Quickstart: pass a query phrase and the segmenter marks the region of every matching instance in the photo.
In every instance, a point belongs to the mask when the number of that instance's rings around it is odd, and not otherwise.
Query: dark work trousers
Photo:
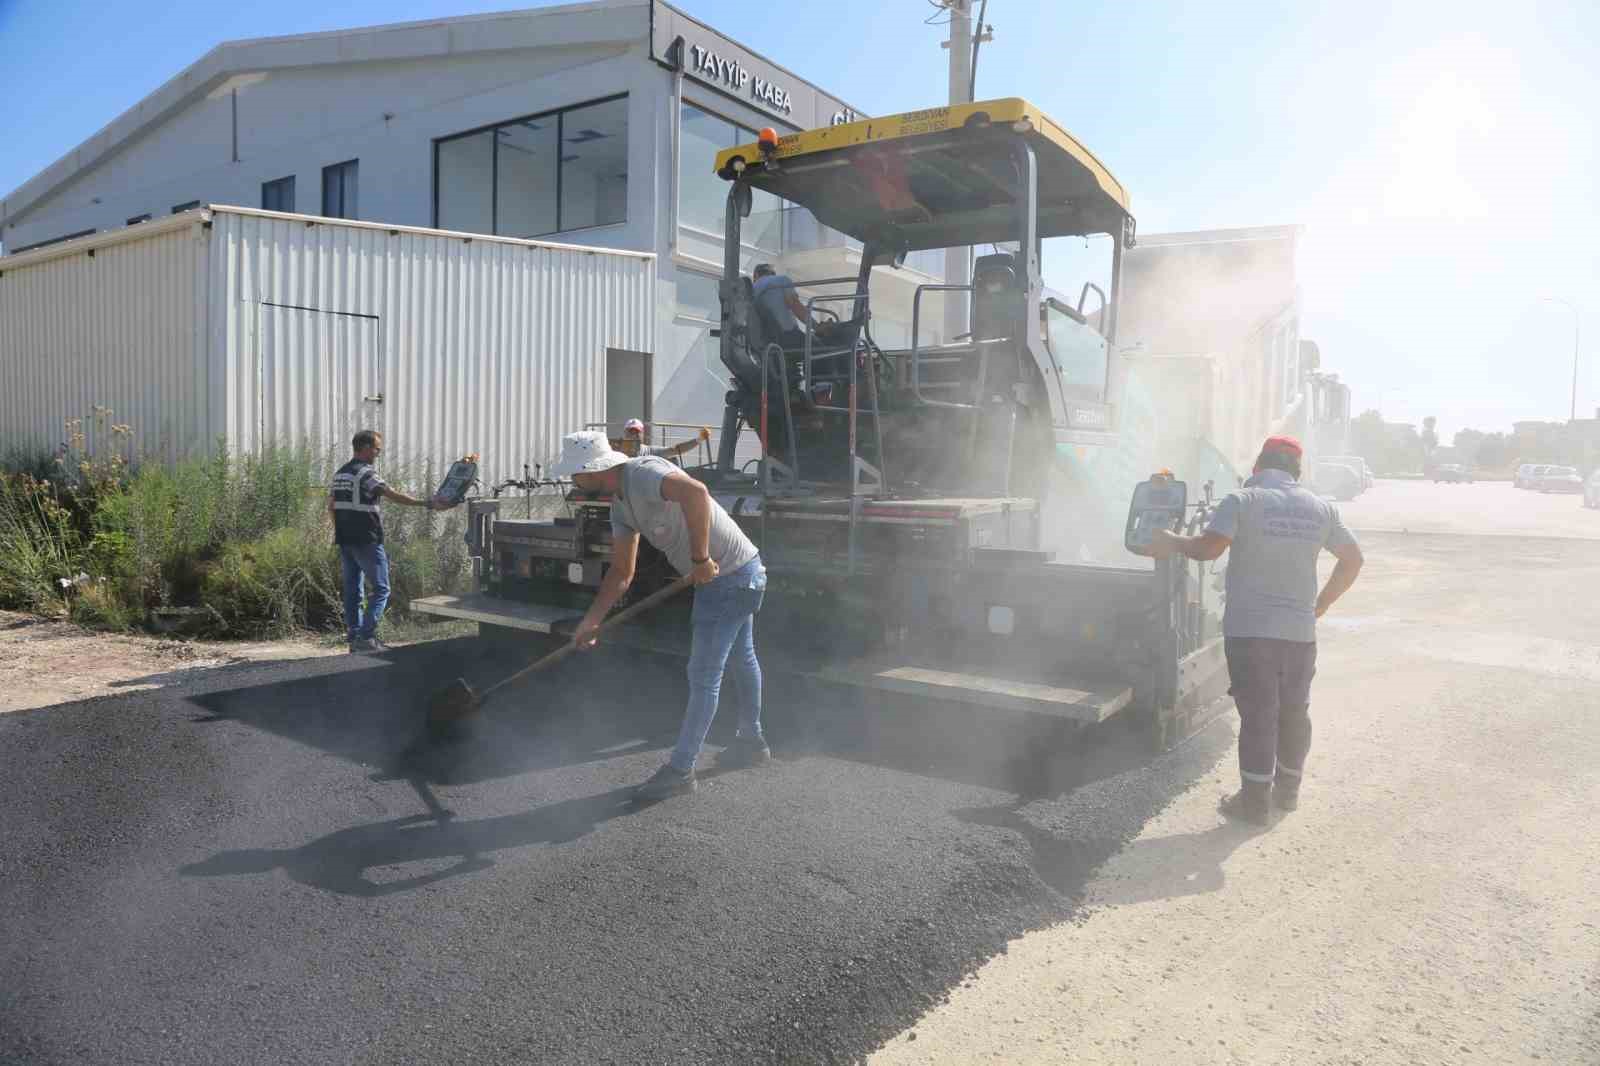
[[[1245,781],[1272,782],[1276,775],[1285,787],[1298,787],[1312,738],[1309,704],[1310,686],[1315,673],[1316,643],[1273,639],[1227,637],[1224,644],[1230,679],[1230,690],[1240,714],[1239,760],[1241,776]]]

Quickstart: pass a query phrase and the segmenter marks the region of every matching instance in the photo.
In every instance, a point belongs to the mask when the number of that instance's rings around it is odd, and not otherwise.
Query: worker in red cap
[[[1221,802],[1223,815],[1262,826],[1270,821],[1270,807],[1295,810],[1311,740],[1309,694],[1316,661],[1315,622],[1353,585],[1364,561],[1361,550],[1334,505],[1298,484],[1304,450],[1295,438],[1275,436],[1265,440],[1251,476],[1242,489],[1229,494],[1219,503],[1206,530],[1196,537],[1158,531],[1151,546],[1158,559],[1177,554],[1207,562],[1229,551],[1223,631],[1231,688],[1241,721],[1239,741],[1240,790]],[[1317,563],[1323,549],[1336,556],[1336,567],[1319,592]]]
[[[634,418],[627,421],[624,427],[624,437],[619,450],[631,457],[657,456],[667,458],[682,456],[695,448],[702,442],[710,442],[711,434],[709,427],[702,427],[698,434],[676,444],[670,445],[652,446],[644,443],[645,425],[641,420]]]

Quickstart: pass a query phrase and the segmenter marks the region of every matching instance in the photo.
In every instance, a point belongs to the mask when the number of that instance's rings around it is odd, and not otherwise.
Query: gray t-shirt
[[[787,304],[787,296],[795,291],[792,280],[787,275],[767,275],[752,282],[755,302],[765,309],[772,320],[781,331],[800,330],[799,322]]]
[[[1332,504],[1303,488],[1286,471],[1266,470],[1247,481],[1245,487],[1222,498],[1207,529],[1232,539],[1226,573],[1226,602],[1223,627],[1225,636],[1274,639],[1310,643],[1315,641],[1315,604],[1318,593],[1317,561],[1321,550],[1357,543]]]
[[[621,465],[621,485],[611,509],[613,536],[637,532],[664,554],[679,574],[688,574],[693,568],[687,522],[680,505],[662,498],[662,483],[668,475],[682,472],[666,459],[652,456],[632,459]],[[708,550],[722,574],[730,574],[758,557],[759,551],[727,513],[713,498]]]

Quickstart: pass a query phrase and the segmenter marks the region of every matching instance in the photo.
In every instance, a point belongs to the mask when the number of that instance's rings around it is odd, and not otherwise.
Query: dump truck
[[[1058,558],[1051,526],[1108,503],[1082,497],[1089,485],[1061,471],[1119,442],[1117,316],[1122,255],[1137,237],[1126,191],[1105,165],[1060,125],[1024,99],[1001,99],[936,108],[762,139],[720,152],[712,177],[727,184],[718,342],[729,385],[715,459],[690,468],[761,548],[770,580],[757,637],[764,670],[919,699],[1047,716],[1077,728],[1131,714],[1156,745],[1171,745],[1228,705],[1220,628],[1221,584],[1210,564],[1147,557],[1152,528],[1197,530],[1208,516],[1210,492],[1163,471],[1133,470],[1117,490],[1116,556]],[[480,565],[477,591],[415,601],[414,610],[478,622],[485,638],[561,637],[591,602],[610,557],[610,502],[573,492],[553,518],[515,518],[493,498],[468,501],[468,542]],[[792,280],[817,324],[788,348],[741,263],[741,227],[759,190],[861,243],[856,277]],[[961,247],[977,253],[969,284],[924,284],[916,291],[908,345],[881,345],[873,332],[872,272],[917,251]],[[1087,284],[1075,305],[1045,290],[1039,262],[1046,237],[1110,237],[1109,291]],[[687,653],[687,602],[652,625],[620,629],[614,641]],[[936,299],[968,300],[970,333],[929,338]],[[676,576],[645,544],[630,595],[644,597]],[[754,435],[760,455],[741,463],[737,443]],[[1163,466],[1200,468],[1194,457],[1173,455]]]

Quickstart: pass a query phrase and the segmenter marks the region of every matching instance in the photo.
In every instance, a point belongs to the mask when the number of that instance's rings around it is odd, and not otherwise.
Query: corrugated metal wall
[[[90,239],[65,247],[0,260],[0,450],[53,450],[68,437],[64,421],[82,417],[88,446],[104,456],[107,448],[128,446],[108,438],[110,422],[130,425],[134,452],[172,457],[193,446],[202,447],[225,427],[208,401],[209,374],[204,331],[206,236],[197,217],[132,228],[111,241]],[[101,428],[91,413],[96,405],[113,410]]]
[[[520,475],[523,463],[549,463],[558,452],[561,435],[604,417],[606,348],[653,352],[655,323],[654,256],[523,242],[508,242],[218,209],[212,232],[215,261],[211,292],[213,347],[226,353],[227,381],[218,401],[226,410],[233,437],[250,447],[265,439],[298,439],[315,434],[340,450],[358,424],[383,429],[391,465],[445,460],[474,450],[483,456],[485,481]]]
[[[605,418],[606,349],[654,352],[656,263],[648,254],[457,236],[431,231],[217,208],[87,240],[72,248],[0,260],[0,446],[52,448],[65,437],[63,422],[102,404],[135,430],[134,448],[170,458],[226,438],[231,447],[251,451],[268,442],[305,444],[341,454],[355,428],[380,428],[386,435],[386,469],[421,471],[470,451],[483,455],[485,482],[521,475],[523,464],[548,463],[558,454],[560,435]]]

